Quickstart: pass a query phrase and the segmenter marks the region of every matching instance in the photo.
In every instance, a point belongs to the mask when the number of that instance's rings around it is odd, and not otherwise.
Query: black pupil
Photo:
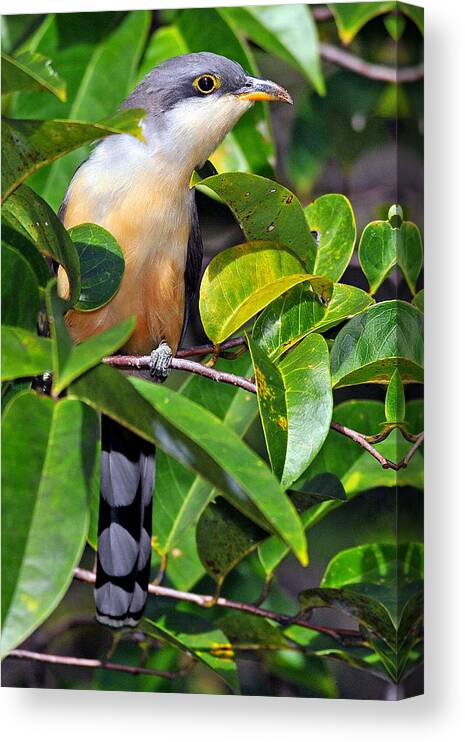
[[[206,93],[210,92],[213,90],[214,86],[214,81],[211,77],[207,76],[202,76],[198,81],[198,88],[199,88],[201,92]]]

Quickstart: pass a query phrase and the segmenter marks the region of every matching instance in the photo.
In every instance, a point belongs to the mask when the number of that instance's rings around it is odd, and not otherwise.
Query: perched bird
[[[79,342],[133,315],[137,316],[135,328],[123,350],[128,353],[151,354],[151,374],[160,379],[166,377],[172,356],[177,351],[198,286],[202,257],[202,244],[194,195],[190,182],[193,170],[203,164],[243,114],[258,100],[293,102],[288,93],[275,83],[249,76],[239,64],[219,55],[203,52],[171,58],[152,70],[122,104],[127,108],[143,108],[147,113],[142,125],[145,143],[127,135],[114,135],[100,142],[72,178],[60,210],[60,216],[66,228],[89,221],[105,227],[116,239],[124,252],[125,270],[119,291],[107,305],[90,312],[70,311],[65,318],[73,340]],[[101,490],[99,513],[97,572],[95,593],[97,620],[112,627],[136,624],[144,610],[150,573],[152,500],[155,472],[155,451],[153,446],[105,416],[102,423]],[[59,294],[66,297],[68,289],[66,274],[60,269],[58,278]]]

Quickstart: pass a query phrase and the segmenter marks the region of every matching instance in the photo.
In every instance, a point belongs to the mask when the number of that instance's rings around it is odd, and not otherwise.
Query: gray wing
[[[186,265],[184,277],[185,285],[185,304],[184,321],[181,336],[181,343],[185,334],[189,318],[195,309],[202,267],[203,251],[203,245],[198,216],[197,205],[193,199],[191,227],[188,243]]]

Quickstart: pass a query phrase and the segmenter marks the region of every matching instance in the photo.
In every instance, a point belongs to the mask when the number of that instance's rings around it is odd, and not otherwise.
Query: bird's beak
[[[235,93],[241,100],[262,101],[272,101],[283,102],[293,105],[293,99],[286,90],[272,81],[260,79],[252,77],[247,77],[245,84]]]

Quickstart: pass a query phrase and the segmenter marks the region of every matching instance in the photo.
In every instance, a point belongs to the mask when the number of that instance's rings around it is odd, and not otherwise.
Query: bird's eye
[[[221,82],[220,78],[210,74],[206,74],[200,76],[194,80],[193,85],[196,90],[202,94],[206,95],[211,93],[220,86]]]

